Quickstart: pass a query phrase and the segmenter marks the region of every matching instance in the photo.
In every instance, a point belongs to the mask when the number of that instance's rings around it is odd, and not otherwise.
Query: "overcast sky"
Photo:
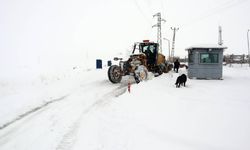
[[[187,53],[184,48],[198,44],[218,44],[218,26],[222,25],[222,34],[224,45],[229,48],[224,53],[233,54],[247,54],[247,29],[250,29],[250,0],[153,0],[0,0],[0,67],[3,68],[19,66],[30,66],[38,68],[46,68],[58,66],[64,67],[65,66],[83,65],[88,58],[101,58],[104,56],[113,56],[130,49],[134,42],[142,41],[144,39],[148,39],[152,41],[156,41],[156,28],[152,28],[152,25],[156,24],[156,18],[152,18],[156,12],[161,12],[163,17],[166,21],[162,26],[162,36],[172,41],[173,32],[169,27],[180,27],[176,34],[176,48],[175,55],[184,57]],[[167,41],[163,41],[163,51],[167,56]]]

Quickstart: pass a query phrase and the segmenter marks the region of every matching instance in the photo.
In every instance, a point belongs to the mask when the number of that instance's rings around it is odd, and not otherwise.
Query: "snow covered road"
[[[75,79],[66,84],[70,87],[59,95],[70,94],[57,101],[53,102],[38,110],[33,112],[10,125],[0,130],[0,149],[3,150],[70,150],[78,150],[82,149],[91,150],[136,150],[140,149],[149,150],[155,149],[160,150],[170,149],[187,150],[246,150],[250,149],[250,120],[249,116],[250,112],[250,100],[248,94],[250,79],[250,68],[236,65],[232,67],[224,67],[224,80],[187,80],[187,87],[175,88],[175,80],[178,74],[174,73],[165,74],[151,80],[137,84],[131,85],[131,93],[127,93],[127,85],[125,81],[120,84],[111,84],[107,78],[106,70],[95,70],[78,74],[74,74]],[[60,89],[63,84],[57,84],[56,88]]]
[[[118,96],[126,91],[126,84],[123,83],[116,85],[111,84],[108,80],[106,76],[101,76],[106,74],[106,70],[101,70],[95,71],[86,72],[91,78],[87,82],[81,81],[78,86],[74,88],[73,92],[66,96],[64,96],[58,99],[53,99],[39,106],[36,106],[32,109],[25,112],[21,115],[20,114],[12,121],[5,123],[0,131],[0,144],[1,150],[20,149],[37,149],[38,146],[40,150],[41,149],[69,149],[69,147],[73,141],[74,135],[78,129],[81,118],[85,115],[92,109],[94,109],[97,105],[101,105],[108,102],[112,96],[113,97]],[[102,74],[95,77],[90,74],[96,74],[98,73]]]

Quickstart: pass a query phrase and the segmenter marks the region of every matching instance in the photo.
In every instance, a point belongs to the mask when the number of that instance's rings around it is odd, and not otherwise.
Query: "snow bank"
[[[143,82],[137,85],[132,85],[131,92],[114,99],[108,104],[105,107],[101,106],[83,119],[81,131],[79,133],[74,149],[98,149],[107,150],[114,149],[124,150],[122,149],[136,150],[141,149],[146,150],[159,149],[157,150],[176,149],[184,150],[205,149],[209,150],[216,149],[225,149],[246,150],[250,148],[249,142],[250,136],[250,121],[249,117],[250,111],[250,101],[247,95],[250,82],[250,68],[236,66],[232,68],[224,67],[224,80],[187,80],[187,87],[175,88],[175,79],[179,75],[175,73],[165,74],[147,82]]]

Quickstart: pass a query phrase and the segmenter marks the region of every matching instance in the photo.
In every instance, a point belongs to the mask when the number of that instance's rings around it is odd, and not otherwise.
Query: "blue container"
[[[96,59],[96,69],[102,69],[102,60],[100,59]]]
[[[108,66],[111,66],[112,64],[112,62],[110,60],[107,62]]]

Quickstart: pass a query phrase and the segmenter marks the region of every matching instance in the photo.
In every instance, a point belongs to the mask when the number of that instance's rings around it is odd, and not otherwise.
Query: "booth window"
[[[217,53],[201,53],[200,56],[200,63],[218,63],[218,58],[219,54]]]

